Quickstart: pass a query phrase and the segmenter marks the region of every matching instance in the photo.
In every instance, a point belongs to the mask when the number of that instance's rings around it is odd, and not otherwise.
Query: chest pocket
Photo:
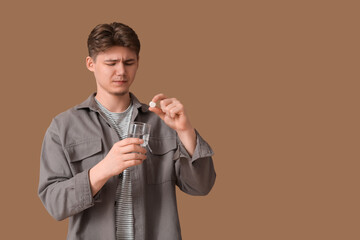
[[[83,139],[65,147],[66,153],[67,153],[71,168],[74,173],[74,175],[85,170],[88,170],[102,160],[103,156],[102,149],[102,145],[101,138],[89,138],[87,139]]]
[[[176,138],[150,138],[149,143],[149,150],[147,154],[147,160],[144,161],[147,163],[147,178],[148,184],[159,184],[175,180],[175,168],[174,155],[176,151],[177,147]]]

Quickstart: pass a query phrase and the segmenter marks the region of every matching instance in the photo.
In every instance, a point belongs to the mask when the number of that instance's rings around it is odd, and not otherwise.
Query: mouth
[[[113,80],[113,83],[118,84],[126,84],[127,82],[127,80]]]

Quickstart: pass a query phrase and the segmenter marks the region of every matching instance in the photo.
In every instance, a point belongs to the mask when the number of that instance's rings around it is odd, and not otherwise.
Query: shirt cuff
[[[76,199],[79,204],[78,205],[78,210],[83,210],[88,208],[94,205],[94,199],[92,195],[89,177],[89,173],[88,175],[89,170],[87,170],[75,175],[75,193]]]
[[[214,153],[210,146],[209,145],[200,135],[195,128],[196,138],[196,145],[194,153],[192,157],[189,154],[180,139],[179,138],[180,157],[186,158],[191,160],[191,162],[192,162],[198,159],[207,157],[211,157]]]

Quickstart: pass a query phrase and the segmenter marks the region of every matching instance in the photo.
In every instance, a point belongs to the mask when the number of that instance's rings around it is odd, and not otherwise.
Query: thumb
[[[159,116],[162,120],[164,120],[165,114],[160,108],[155,107],[153,108],[154,107],[149,107],[149,111],[153,112]]]

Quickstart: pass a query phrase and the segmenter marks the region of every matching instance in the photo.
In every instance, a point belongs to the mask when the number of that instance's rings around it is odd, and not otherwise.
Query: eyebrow
[[[107,62],[118,62],[122,60],[120,59],[107,59],[103,61]],[[127,59],[125,59],[124,62],[127,62],[134,61],[137,59],[131,58]]]

